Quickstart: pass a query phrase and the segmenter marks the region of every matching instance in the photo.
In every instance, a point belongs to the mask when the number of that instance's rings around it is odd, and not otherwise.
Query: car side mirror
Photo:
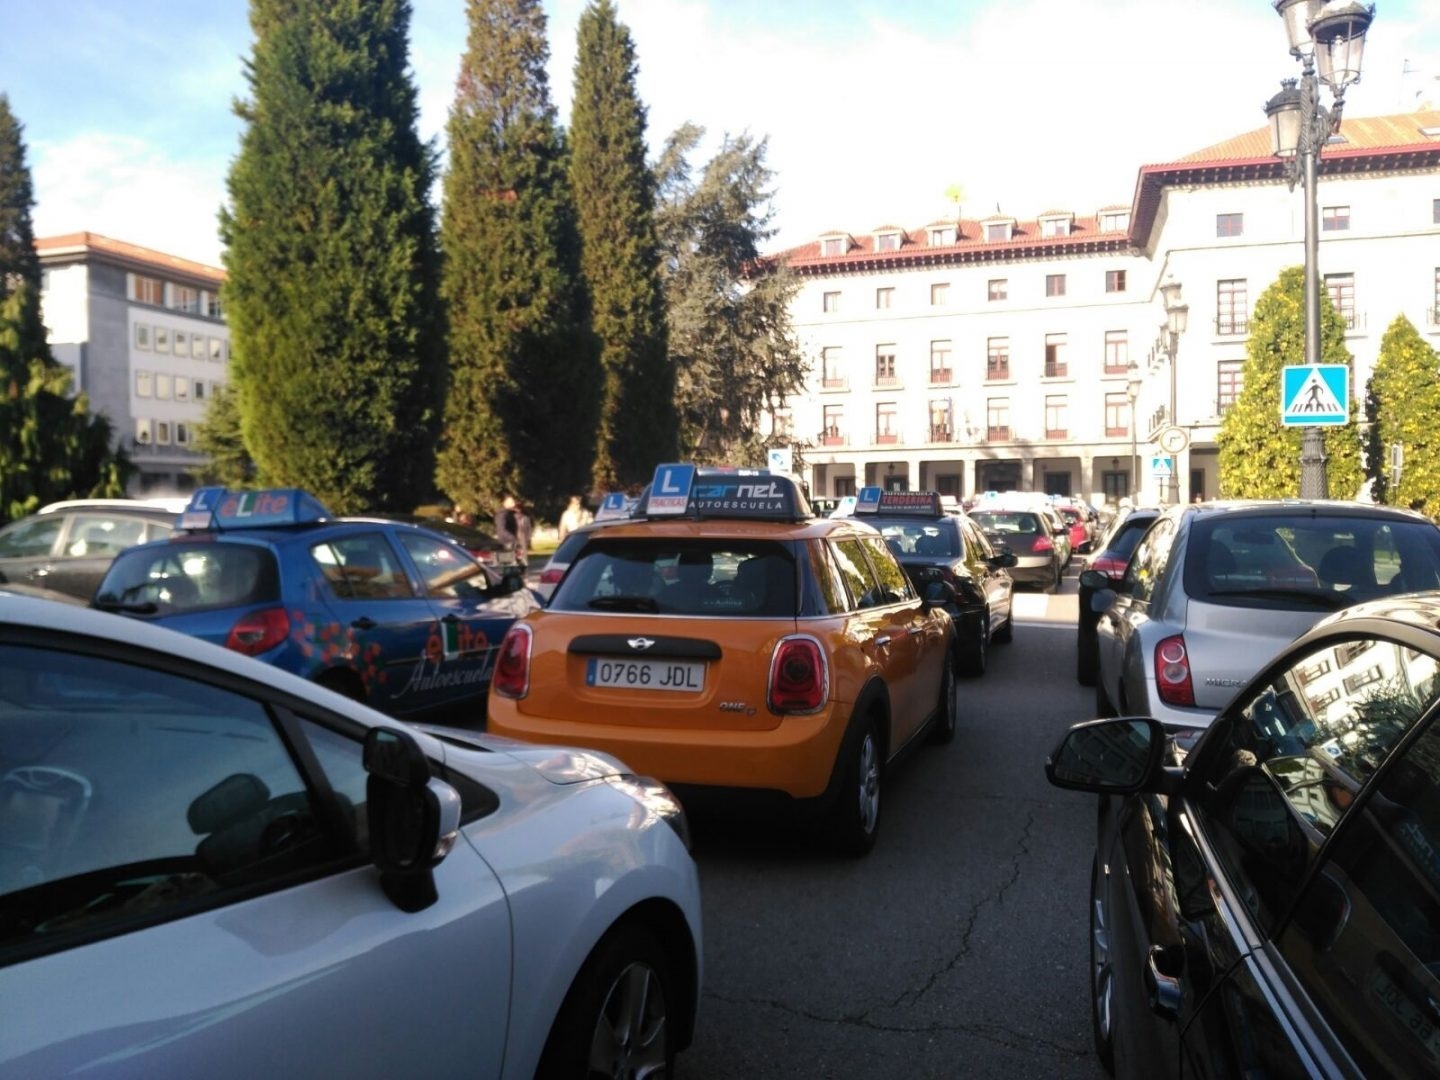
[[[1103,794],[1119,795],[1160,790],[1159,781],[1164,776],[1163,757],[1166,746],[1166,731],[1159,721],[1150,717],[1123,717],[1085,722],[1072,726],[1046,761],[1045,769],[1048,781],[1057,787]]]
[[[437,898],[432,871],[449,853],[458,835],[461,807],[459,793],[449,784],[430,775],[429,762],[414,737],[407,732],[388,728],[372,728],[366,735],[362,760],[368,775],[366,789],[371,857],[380,873],[382,888],[389,899],[405,912],[417,912],[433,904]]]

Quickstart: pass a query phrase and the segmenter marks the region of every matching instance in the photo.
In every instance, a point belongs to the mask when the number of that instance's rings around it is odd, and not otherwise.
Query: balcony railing
[[[991,381],[1004,380],[1010,380],[1010,370],[1008,361],[1002,364],[991,363],[987,367],[986,378]]]
[[[930,441],[933,443],[947,443],[953,441],[953,433],[951,429],[948,425],[932,425],[930,429]]]
[[[1129,428],[1125,426],[1106,426],[1105,431],[1106,437],[1121,437],[1128,436],[1129,432]]]
[[[1440,306],[1429,308],[1427,314],[1427,321],[1429,325],[1433,327],[1440,326]]]
[[[1045,435],[1046,440],[1064,440],[1069,438],[1068,429],[1053,429],[1047,428]]]
[[[1008,441],[1011,437],[1011,428],[1008,426],[988,426],[986,436],[988,441]]]
[[[1215,332],[1217,336],[1245,335],[1249,333],[1248,316],[1236,314],[1227,315],[1223,314],[1215,319]]]
[[[848,379],[844,377],[824,377],[821,381],[821,388],[824,390],[844,390],[848,389]]]
[[[874,388],[897,388],[901,386],[901,379],[895,375],[876,375],[874,383]]]
[[[1066,377],[1068,374],[1068,364],[1065,362],[1057,362],[1047,361],[1044,366],[1044,377],[1053,378]]]
[[[848,444],[848,436],[835,429],[831,429],[822,433],[820,437],[821,446],[843,446]]]
[[[949,368],[936,368],[931,370],[930,375],[930,383],[933,385],[951,383],[953,378],[953,371]]]
[[[877,432],[875,436],[875,443],[878,445],[889,445],[898,444],[899,440],[898,434],[891,432]]]

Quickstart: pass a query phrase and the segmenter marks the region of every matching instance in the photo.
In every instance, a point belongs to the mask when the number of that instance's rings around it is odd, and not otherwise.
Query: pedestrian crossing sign
[[[1156,455],[1151,457],[1151,473],[1153,477],[1169,479],[1173,472],[1172,459],[1169,455]]]
[[[1286,426],[1341,425],[1349,421],[1349,367],[1343,364],[1287,366],[1282,369],[1282,424]]]

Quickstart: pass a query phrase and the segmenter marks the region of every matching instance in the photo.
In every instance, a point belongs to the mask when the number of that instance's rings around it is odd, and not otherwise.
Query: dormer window
[[[1127,232],[1129,225],[1129,211],[1124,211],[1104,211],[1099,216],[1099,232],[1104,233]]]
[[[891,232],[876,233],[876,250],[880,252],[893,251],[899,251],[901,244],[901,233]]]
[[[956,243],[957,233],[955,226],[934,226],[929,229],[929,245],[933,247],[946,246],[951,246]]]
[[[1071,234],[1072,218],[1068,216],[1049,216],[1040,218],[1041,234],[1045,237],[1063,237]]]
[[[828,236],[821,239],[821,247],[822,255],[828,257],[845,255],[849,247],[848,236]]]
[[[1011,239],[1013,235],[1013,219],[991,221],[984,224],[984,233],[986,242],[1003,242]]]

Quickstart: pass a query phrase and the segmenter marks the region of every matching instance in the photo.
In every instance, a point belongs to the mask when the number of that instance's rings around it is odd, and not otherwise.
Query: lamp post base
[[[1328,499],[1328,487],[1325,469],[1326,458],[1324,452],[1322,429],[1313,425],[1304,427],[1301,454],[1300,497],[1306,499]]]

